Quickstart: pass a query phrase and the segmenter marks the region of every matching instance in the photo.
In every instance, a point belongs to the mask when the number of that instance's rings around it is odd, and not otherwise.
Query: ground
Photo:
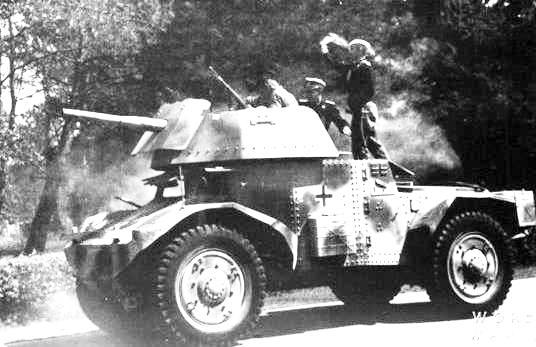
[[[536,312],[533,307],[533,294],[536,290],[536,278],[515,279],[506,301],[493,316],[460,319],[445,313],[438,313],[429,302],[425,292],[406,287],[385,309],[361,312],[347,308],[334,298],[327,288],[279,293],[269,296],[258,328],[252,337],[238,342],[237,346],[313,346],[342,345],[352,341],[360,344],[430,346],[456,345],[473,346],[536,345],[536,333],[533,328]],[[59,296],[50,303],[54,306],[59,305],[63,308],[63,316],[56,316],[56,321],[33,323],[26,327],[4,329],[0,335],[6,346],[15,347],[91,347],[95,346],[142,347],[145,343],[118,341],[100,331],[81,315],[73,296]],[[313,296],[320,296],[314,301]]]

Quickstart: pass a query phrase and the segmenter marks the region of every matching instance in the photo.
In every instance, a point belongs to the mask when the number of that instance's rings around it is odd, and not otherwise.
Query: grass
[[[21,254],[24,248],[26,240],[21,237],[17,237],[11,236],[1,235],[0,240],[0,258],[7,256],[15,256]],[[67,238],[55,235],[49,235],[47,240],[45,253],[49,253],[61,251],[67,243]]]
[[[20,253],[24,246],[24,238],[21,232],[17,230],[3,229],[5,230],[0,230],[0,257],[4,255],[12,255]]]

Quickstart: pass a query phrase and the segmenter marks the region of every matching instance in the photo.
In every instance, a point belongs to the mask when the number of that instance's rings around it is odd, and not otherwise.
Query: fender
[[[200,212],[221,209],[233,209],[271,227],[283,236],[292,255],[292,269],[296,267],[297,257],[298,236],[282,222],[265,214],[234,202],[207,203],[190,205],[185,205],[183,201],[178,201],[145,216],[141,211],[139,217],[128,218],[97,233],[92,237],[83,237],[75,238],[72,244],[65,249],[66,257],[75,270],[77,277],[86,278],[91,278],[94,273],[93,269],[100,267],[102,271],[96,271],[107,277],[115,277],[143,250],[150,246],[157,240],[186,218]],[[149,204],[139,209],[150,208]],[[106,263],[110,263],[108,269],[101,268],[106,267]],[[110,262],[102,261],[102,259],[110,259]]]
[[[224,209],[234,209],[274,229],[283,236],[292,255],[293,261],[293,267],[294,269],[297,261],[297,254],[298,236],[282,222],[270,216],[235,202],[221,202],[217,203],[207,203],[191,205],[183,205],[178,213],[176,203],[156,213],[159,215],[152,216],[151,220],[137,227],[141,236],[137,242],[142,249],[149,246],[181,221],[194,214],[205,211]],[[152,223],[153,219],[158,221],[158,223]]]
[[[514,208],[514,213],[519,227],[526,227],[536,225],[536,217],[533,193],[529,191],[477,192],[469,192],[462,194],[458,191],[456,195],[449,195],[434,199],[427,198],[423,200],[418,198],[411,201],[411,208],[415,215],[409,226],[409,230],[418,229],[426,226],[431,232],[435,231],[449,210],[456,205],[471,201],[476,204],[483,205],[487,204],[491,201],[499,202],[510,205]]]

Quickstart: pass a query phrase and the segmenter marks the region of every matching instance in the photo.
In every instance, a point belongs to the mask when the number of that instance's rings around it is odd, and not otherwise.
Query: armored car
[[[108,121],[146,129],[133,153],[151,152],[151,167],[163,173],[145,181],[156,188],[154,199],[144,206],[107,218],[101,227],[77,235],[64,251],[77,279],[77,292],[82,306],[89,318],[104,329],[139,331],[138,326],[148,327],[160,337],[194,345],[223,345],[231,343],[251,331],[257,324],[267,290],[326,285],[346,304],[359,308],[366,304],[387,302],[405,281],[418,283],[426,288],[433,302],[463,311],[494,311],[505,299],[512,281],[513,241],[536,224],[533,193],[528,191],[491,191],[472,185],[422,186],[415,184],[412,172],[388,160],[353,160],[350,155],[338,151],[315,112],[307,107],[267,108],[261,107],[215,113],[210,111],[210,102],[199,99],[189,99],[164,107],[156,117],[125,117],[65,109],[65,116]]]

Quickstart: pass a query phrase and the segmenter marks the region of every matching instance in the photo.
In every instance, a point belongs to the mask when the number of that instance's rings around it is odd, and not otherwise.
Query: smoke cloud
[[[97,174],[90,172],[87,167],[81,167],[67,166],[65,174],[66,180],[60,191],[59,204],[59,210],[60,218],[64,228],[69,229],[80,226],[85,218],[100,212],[109,212],[135,208],[130,205],[115,198],[119,196],[138,205],[142,205],[150,201],[155,193],[155,187],[144,185],[141,179],[157,175],[158,172],[150,169],[150,159],[143,157],[133,157],[125,161],[108,167],[102,172]]]
[[[416,173],[418,178],[424,178],[438,171],[447,172],[452,172],[460,167],[460,160],[448,141],[443,129],[427,120],[418,112],[408,105],[404,96],[391,96],[386,108],[380,110],[380,118],[377,123],[378,136],[386,148],[391,159],[407,167]]]

